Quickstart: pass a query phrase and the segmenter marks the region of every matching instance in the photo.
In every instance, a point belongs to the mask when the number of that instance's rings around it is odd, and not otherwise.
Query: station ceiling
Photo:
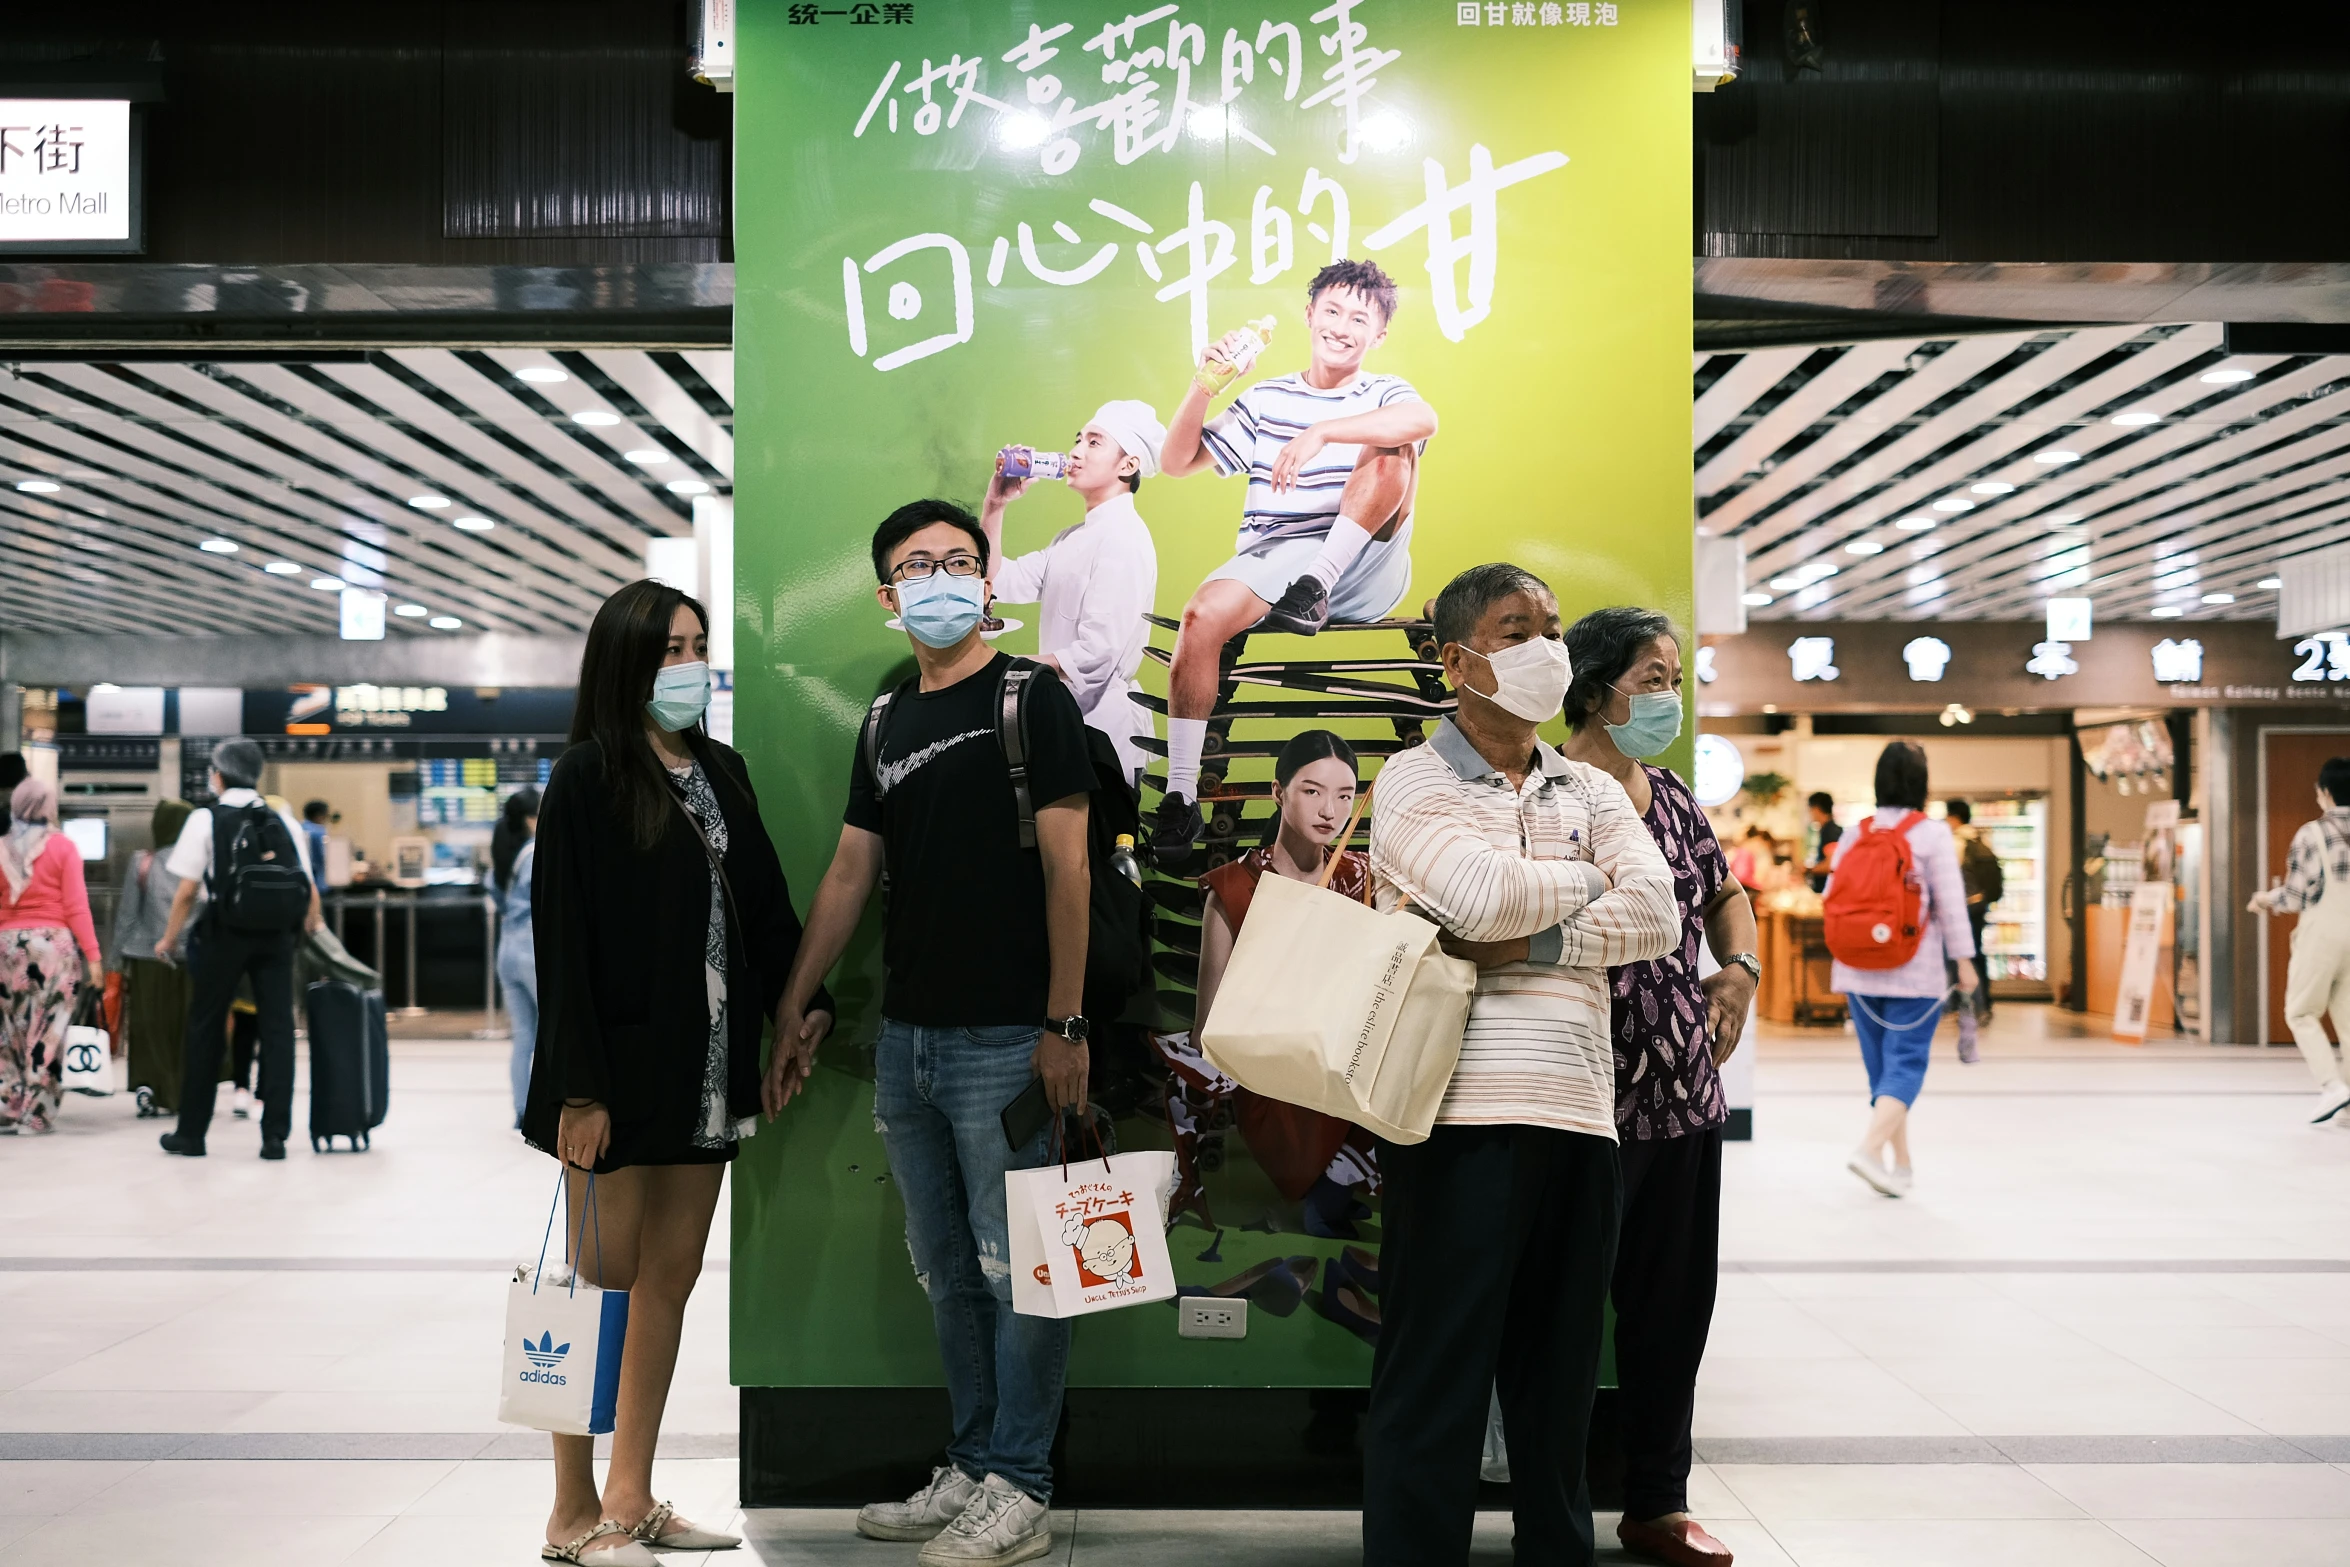
[[[2089,597],[2105,618],[2258,619],[2275,614],[2274,585],[2287,557],[2350,538],[2350,356],[2227,353],[2217,324],[2089,326],[1695,355],[1693,427],[1698,527],[1744,543],[1750,616],[1766,619],[2033,620],[2051,596]]]
[[[694,493],[726,494],[732,482],[732,358],[725,350],[412,348],[304,358],[24,360],[0,376],[0,628],[176,634],[335,631],[344,582],[390,595],[392,635],[578,632],[612,588],[641,574],[647,538],[690,533]],[[2288,556],[2350,538],[2350,357],[2227,353],[2215,324],[2062,327],[1695,355],[1693,386],[1694,485],[1699,528],[1744,543],[1751,615],[1762,619],[2033,620],[2049,596],[2089,596],[2103,618],[2257,619],[2274,614],[2273,582]]]
[[[691,534],[694,496],[726,492],[732,483],[732,357],[725,350],[408,349],[303,358],[24,360],[0,376],[0,628],[147,634],[336,632],[344,584],[386,592],[391,635],[580,632],[611,590],[641,575],[649,537]]]

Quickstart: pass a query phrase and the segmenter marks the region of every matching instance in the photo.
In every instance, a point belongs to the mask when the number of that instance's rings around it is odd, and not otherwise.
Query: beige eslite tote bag
[[[1253,1092],[1347,1119],[1399,1144],[1426,1140],[1458,1058],[1477,970],[1472,963],[1443,954],[1436,924],[1406,912],[1384,913],[1317,886],[1269,873],[1261,877],[1200,1040],[1206,1059]]]

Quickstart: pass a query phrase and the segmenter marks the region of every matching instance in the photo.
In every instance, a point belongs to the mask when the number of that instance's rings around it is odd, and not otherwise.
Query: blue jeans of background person
[[[524,1114],[539,1018],[536,991],[535,950],[502,941],[499,946],[496,969],[511,1026],[510,1078],[517,1125]]]
[[[876,1050],[875,1117],[906,1212],[908,1244],[918,1279],[930,1300],[954,1422],[948,1460],[974,1481],[992,1472],[1039,1501],[1051,1499],[1050,1449],[1061,1413],[1070,1335],[1068,1322],[1014,1313],[1004,1174],[1047,1162],[1049,1126],[1016,1153],[1007,1146],[1000,1111],[1029,1085],[1039,1029],[1033,1026],[965,1028],[915,1026],[884,1018]]]
[[[1881,1097],[1893,1097],[1907,1106],[1915,1104],[1925,1076],[1932,1042],[1940,1018],[1941,998],[1852,996],[1848,999],[1870,1085],[1871,1104]]]

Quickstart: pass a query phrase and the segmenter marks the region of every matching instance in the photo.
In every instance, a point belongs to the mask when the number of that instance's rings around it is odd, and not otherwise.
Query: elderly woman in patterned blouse
[[[1623,785],[1672,871],[1681,927],[1677,946],[1661,958],[1609,969],[1624,1209],[1612,1289],[1627,1475],[1620,1538],[1629,1549],[1669,1563],[1726,1567],[1731,1555],[1686,1512],[1694,1387],[1714,1304],[1723,1128],[1729,1117],[1718,1067],[1738,1044],[1759,973],[1753,909],[1690,790],[1675,774],[1640,760],[1663,752],[1681,732],[1683,659],[1678,639],[1664,615],[1619,606],[1588,614],[1565,634],[1574,672],[1564,714],[1575,732],[1563,752],[1612,775]],[[1710,944],[1721,970],[1701,981],[1698,966],[1701,939]]]

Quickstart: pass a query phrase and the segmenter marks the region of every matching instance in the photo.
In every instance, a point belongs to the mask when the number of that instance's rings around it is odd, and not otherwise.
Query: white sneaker
[[[240,1119],[249,1118],[253,1102],[250,1090],[240,1087],[234,1091],[232,1106],[232,1116]]]
[[[1893,1189],[1891,1195],[1906,1197],[1911,1193],[1914,1181],[1912,1168],[1907,1166],[1895,1166],[1887,1172]]]
[[[922,1567],[1006,1567],[1048,1555],[1053,1548],[1048,1504],[1031,1497],[991,1472],[969,1505],[947,1528],[924,1545],[917,1559]]]
[[[935,1468],[930,1482],[903,1502],[883,1502],[865,1505],[856,1516],[856,1532],[868,1538],[889,1541],[927,1541],[952,1524],[981,1492],[981,1486],[951,1464]]]
[[[1848,1160],[1847,1169],[1881,1194],[1890,1197],[1901,1197],[1906,1189],[1906,1182],[1898,1184],[1895,1172],[1888,1170],[1871,1153],[1857,1152]]]
[[[2350,1084],[2338,1080],[2319,1091],[2311,1119],[2312,1123],[2322,1123],[2332,1118],[2350,1102]]]

